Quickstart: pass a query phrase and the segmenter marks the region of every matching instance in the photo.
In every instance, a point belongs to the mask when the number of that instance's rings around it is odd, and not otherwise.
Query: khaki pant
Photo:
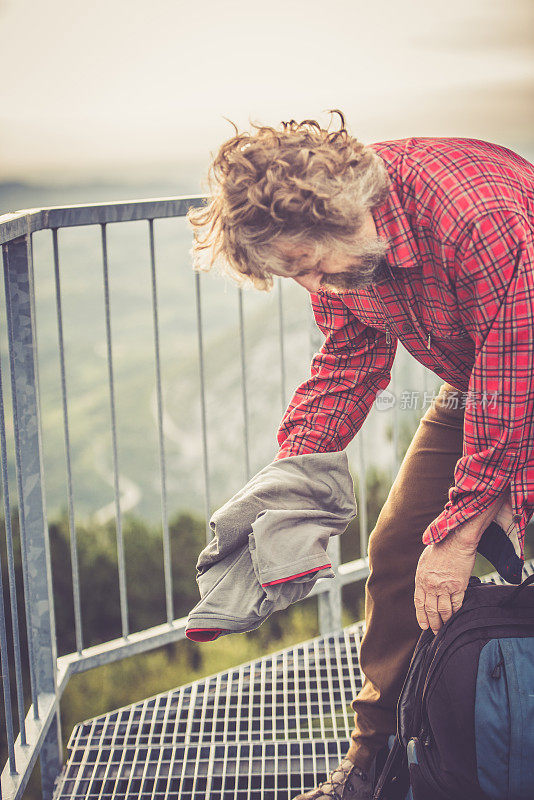
[[[397,702],[415,645],[421,632],[416,620],[413,598],[415,573],[419,558],[424,548],[421,537],[428,524],[439,515],[448,499],[448,491],[454,480],[453,474],[456,463],[462,454],[464,413],[461,402],[462,392],[447,384],[443,384],[435,401],[423,416],[402,463],[398,474],[369,539],[370,574],[365,586],[365,610],[366,630],[361,645],[360,664],[365,677],[362,689],[351,705],[355,713],[355,724],[347,756],[363,769],[367,769],[377,752],[396,729],[395,713]]]

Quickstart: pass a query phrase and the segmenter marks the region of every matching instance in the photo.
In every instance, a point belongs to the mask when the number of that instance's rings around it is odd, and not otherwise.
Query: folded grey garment
[[[356,513],[353,485],[346,453],[342,452],[306,454],[273,461],[259,472],[235,495],[211,516],[210,524],[215,536],[199,555],[196,578],[202,600],[189,612],[185,636],[196,641],[210,641],[228,633],[254,630],[271,614],[307,596],[319,577],[331,578],[335,576],[327,551],[330,536],[342,534]]]
[[[334,573],[329,563],[315,567],[315,569],[282,582],[262,586],[258,577],[257,564],[252,557],[247,545],[243,545],[236,553],[230,554],[214,567],[215,575],[207,574],[203,577],[210,577],[209,581],[198,580],[202,599],[189,613],[186,629],[186,636],[195,641],[211,641],[223,635],[254,630],[273,612],[283,610],[289,605],[307,596],[313,587],[318,577],[334,578]]]

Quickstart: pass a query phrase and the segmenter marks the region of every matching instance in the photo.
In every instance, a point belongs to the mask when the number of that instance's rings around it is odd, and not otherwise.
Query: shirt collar
[[[395,185],[391,183],[387,200],[380,206],[375,208],[371,211],[374,220],[378,235],[389,239],[390,245],[386,255],[389,266],[397,268],[411,268],[419,266],[419,254],[415,246],[414,235],[405,212],[401,204]]]

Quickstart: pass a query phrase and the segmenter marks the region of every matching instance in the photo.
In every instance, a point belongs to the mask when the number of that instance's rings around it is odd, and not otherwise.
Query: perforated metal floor
[[[361,687],[359,651],[364,624],[357,623],[332,636],[320,637],[79,724],[74,730],[68,745],[69,759],[56,785],[55,800],[86,799],[197,800],[208,797],[223,800],[287,800],[315,786],[345,755],[354,719],[350,702]],[[530,561],[524,572],[532,574],[534,564]],[[485,578],[502,581],[494,573]]]
[[[363,625],[358,623],[333,636],[320,637],[80,724],[74,729],[68,745],[69,759],[56,790],[56,798],[179,798],[183,800],[212,797],[242,800],[255,797],[281,800],[313,786],[316,778],[335,766],[345,753],[354,715],[349,704],[361,685],[358,657]]]

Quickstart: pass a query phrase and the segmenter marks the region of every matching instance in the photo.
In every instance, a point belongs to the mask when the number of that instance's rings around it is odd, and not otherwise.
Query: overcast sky
[[[277,125],[281,119],[315,117],[327,122],[326,108],[338,107],[345,111],[351,131],[364,142],[413,135],[461,135],[488,139],[524,149],[534,142],[534,2],[530,0],[315,0],[202,0],[46,0],[0,0],[0,70],[3,77],[0,110],[0,179],[73,174],[93,176],[164,168],[188,158],[202,159],[233,131],[223,117],[230,117],[242,128],[250,119]]]

